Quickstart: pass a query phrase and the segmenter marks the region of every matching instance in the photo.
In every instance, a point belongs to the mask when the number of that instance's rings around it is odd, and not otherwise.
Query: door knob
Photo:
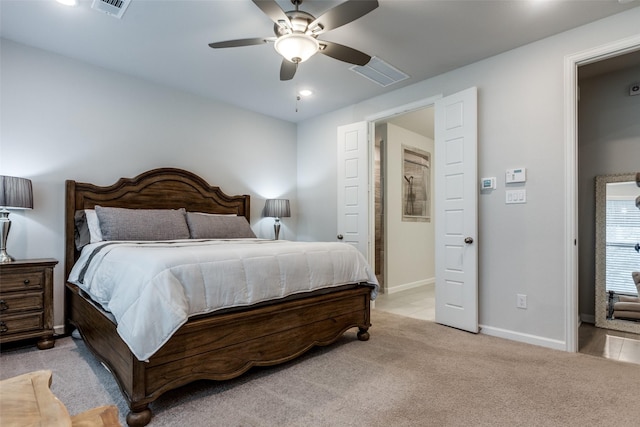
[[[343,240],[343,236],[342,234],[338,234],[337,237],[338,240]]]
[[[464,240],[465,243],[468,244],[472,244],[474,240],[473,239],[472,237],[466,237]]]

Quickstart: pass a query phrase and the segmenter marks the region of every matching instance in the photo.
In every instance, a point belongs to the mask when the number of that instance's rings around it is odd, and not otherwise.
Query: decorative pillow
[[[86,244],[98,242],[103,240],[96,212],[92,209],[87,209],[83,210],[75,211],[74,218],[75,228],[74,232],[75,236],[75,242],[77,250],[81,250]]]
[[[115,208],[96,206],[95,209],[101,229],[103,240],[138,240],[147,241],[189,239],[189,231],[185,219],[185,209],[172,210],[168,209],[137,209]]]
[[[222,239],[245,238],[255,238],[256,236],[252,230],[246,218],[243,216],[231,215],[221,215],[187,212],[186,217],[191,239]]]
[[[87,224],[90,238],[90,243],[94,243],[96,242],[103,241],[103,238],[98,219],[96,211],[93,209],[84,209]]]
[[[86,245],[90,242],[90,237],[89,228],[87,223],[85,211],[84,210],[80,210],[75,212],[74,217],[75,228],[74,233],[76,249],[80,250]]]

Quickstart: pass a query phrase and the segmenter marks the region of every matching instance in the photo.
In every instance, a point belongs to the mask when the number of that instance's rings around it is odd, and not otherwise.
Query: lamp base
[[[12,257],[3,249],[4,250],[0,250],[0,264],[9,263],[14,261],[16,260]]]
[[[6,250],[6,244],[10,229],[11,225],[11,221],[9,218],[9,212],[5,210],[0,210],[0,233],[1,231],[0,240],[0,263],[6,263],[13,262],[14,258],[9,255]]]
[[[279,219],[276,219],[274,225],[275,240],[277,240],[279,239],[280,225]]]

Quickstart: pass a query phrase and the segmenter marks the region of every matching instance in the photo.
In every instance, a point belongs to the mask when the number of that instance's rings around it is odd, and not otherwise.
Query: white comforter
[[[223,308],[245,306],[312,290],[360,282],[369,283],[372,287],[371,299],[376,299],[378,284],[375,275],[362,255],[350,244],[323,242],[297,242],[254,239],[154,242],[102,242],[86,245],[68,280],[79,286],[115,317],[119,334],[139,360],[148,360],[190,316],[212,312]]]

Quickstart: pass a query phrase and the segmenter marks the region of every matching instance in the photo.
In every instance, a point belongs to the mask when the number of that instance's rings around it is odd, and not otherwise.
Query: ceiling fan
[[[298,9],[303,0],[291,0],[296,10],[286,12],[273,0],[252,0],[274,23],[274,37],[253,38],[241,39],[210,43],[209,46],[214,49],[247,46],[273,42],[277,52],[283,56],[280,72],[280,80],[291,80],[295,75],[298,64],[304,62],[316,53],[321,53],[338,60],[357,65],[366,65],[372,57],[355,49],[337,43],[316,39],[320,34],[349,23],[365,15],[379,6],[378,0],[348,0],[327,11],[317,18],[310,14]]]

